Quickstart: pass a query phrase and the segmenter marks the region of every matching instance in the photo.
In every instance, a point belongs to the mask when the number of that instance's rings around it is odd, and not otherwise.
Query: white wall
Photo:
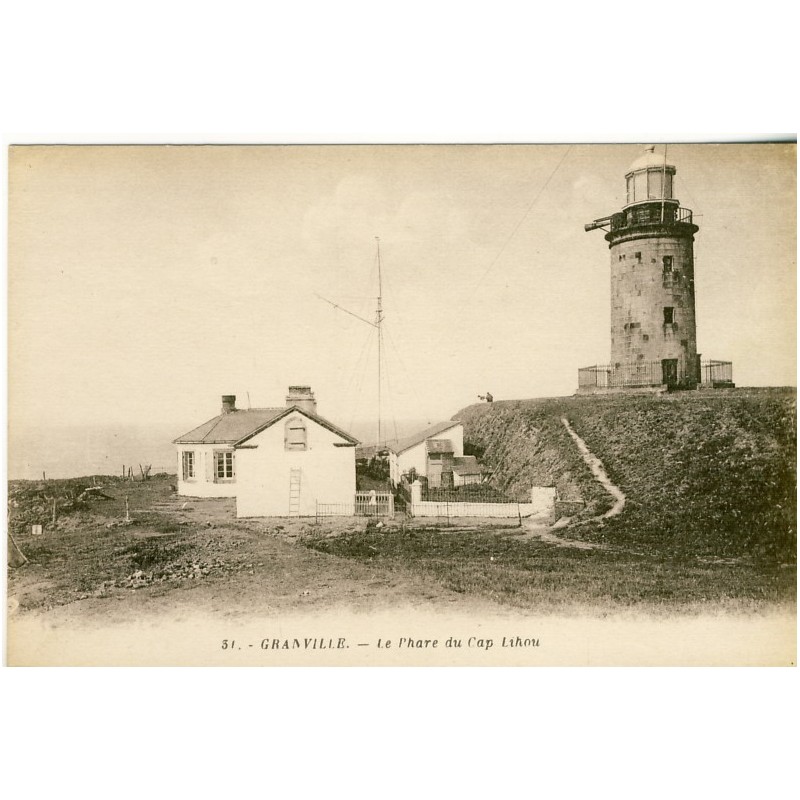
[[[235,497],[237,492],[238,468],[238,452],[234,456],[234,471],[236,476],[233,482],[214,483],[214,452],[220,450],[230,450],[231,448],[224,445],[190,444],[182,444],[177,446],[177,460],[178,494],[182,496],[199,497]],[[187,481],[183,481],[182,452],[193,451],[195,455],[195,478]]]
[[[345,443],[342,438],[303,415],[307,432],[307,449],[302,451],[284,449],[284,424],[295,415],[291,415],[258,434],[236,450],[237,460],[237,517],[289,516],[290,475],[292,468],[300,469],[300,516],[315,516],[317,503],[353,505],[356,488],[355,467],[355,446],[336,447],[334,443]]]
[[[552,487],[531,487],[531,503],[501,503],[443,502],[421,501],[422,488],[418,481],[411,485],[411,514],[415,517],[467,517],[512,518],[516,517],[529,518],[533,517],[543,524],[553,524],[555,520],[555,504],[556,490]]]

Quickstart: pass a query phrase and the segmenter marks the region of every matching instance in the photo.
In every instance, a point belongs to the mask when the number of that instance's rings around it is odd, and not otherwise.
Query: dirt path
[[[609,478],[600,459],[593,454],[583,440],[574,430],[566,417],[562,417],[561,421],[575,442],[582,457],[596,479],[615,500],[614,506],[597,519],[610,518],[618,515],[623,511],[626,500],[626,496]]]
[[[586,550],[608,549],[606,545],[584,541],[563,538],[553,533],[553,527],[523,520],[523,530],[526,532],[517,538],[524,539],[537,539],[546,543],[564,547]]]

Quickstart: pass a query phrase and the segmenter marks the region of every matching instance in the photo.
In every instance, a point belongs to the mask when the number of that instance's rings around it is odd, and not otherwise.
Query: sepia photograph
[[[792,666],[796,664],[796,142],[653,142],[521,144],[15,145],[9,146],[7,661],[15,666]]]

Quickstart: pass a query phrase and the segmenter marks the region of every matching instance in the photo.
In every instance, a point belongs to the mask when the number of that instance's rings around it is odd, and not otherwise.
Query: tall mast
[[[375,321],[372,322],[318,294],[316,296],[328,304],[377,329],[378,335],[378,404],[377,427],[377,447],[381,449],[382,439],[381,414],[382,410],[382,371],[383,343],[382,326],[383,318],[382,295],[382,271],[380,257],[380,240],[376,235],[376,253],[378,276],[378,291]]]
[[[378,409],[377,432],[377,443],[379,451],[381,447],[381,368],[382,349],[383,345],[382,340],[382,322],[383,318],[382,303],[382,277],[380,255],[380,241],[376,235],[376,249],[378,276],[378,293],[375,325],[378,332]]]

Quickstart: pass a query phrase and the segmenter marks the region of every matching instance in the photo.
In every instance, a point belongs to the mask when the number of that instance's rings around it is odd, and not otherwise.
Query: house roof
[[[482,470],[475,456],[464,456],[462,457],[455,457],[453,461],[453,472],[459,475],[464,475],[481,474]]]
[[[351,445],[357,445],[358,441],[349,434],[318,415],[295,406],[287,407],[237,410],[219,415],[193,430],[175,439],[174,444],[227,444],[235,446],[247,441],[279,420],[293,412],[300,413],[343,438]]]
[[[308,418],[337,435],[346,440],[349,445],[357,446],[359,441],[343,430],[339,428],[332,423],[316,414],[296,406],[292,406],[281,410],[278,415],[268,420],[254,430],[248,433],[234,443],[236,447],[242,445],[247,441],[255,436],[281,419],[293,413],[298,413]]]
[[[394,445],[390,445],[390,449],[399,454],[413,447],[426,441],[427,439],[436,438],[437,435],[461,425],[462,423],[453,420],[439,423],[414,435],[401,440]]]
[[[427,453],[440,454],[454,453],[454,448],[450,439],[427,439],[426,441]]]
[[[191,443],[196,444],[200,443],[205,444],[219,443],[233,444],[268,422],[278,417],[286,407],[272,408],[239,409],[219,415],[174,440],[175,444]]]

